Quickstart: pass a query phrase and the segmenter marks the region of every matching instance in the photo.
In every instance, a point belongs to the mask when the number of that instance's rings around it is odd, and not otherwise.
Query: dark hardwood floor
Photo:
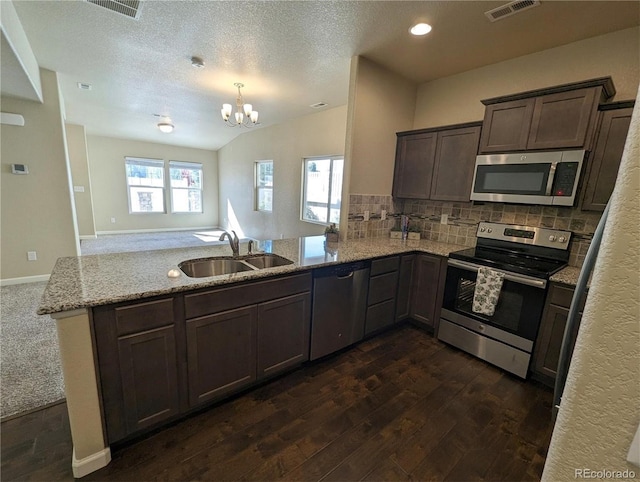
[[[477,359],[441,343],[420,330],[407,325],[364,342],[346,352],[308,366],[113,452],[111,464],[82,480],[225,480],[356,481],[445,480],[459,481],[482,480],[522,481],[540,479],[551,435],[551,391],[533,381],[523,381]],[[2,480],[70,480],[72,448],[65,403],[2,423]]]

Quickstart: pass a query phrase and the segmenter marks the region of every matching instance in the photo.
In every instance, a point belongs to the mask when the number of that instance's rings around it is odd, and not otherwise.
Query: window
[[[165,213],[164,196],[164,161],[160,160],[136,158],[126,158],[125,162],[129,202],[129,213]]]
[[[171,203],[172,213],[202,213],[202,164],[174,161],[170,161],[169,165],[170,171]]]
[[[328,158],[305,158],[303,167],[304,171],[302,213],[302,220],[323,224],[340,223],[340,214],[344,159],[340,157],[330,157]]]
[[[272,212],[273,202],[273,161],[257,161],[255,164],[255,209],[259,211]]]

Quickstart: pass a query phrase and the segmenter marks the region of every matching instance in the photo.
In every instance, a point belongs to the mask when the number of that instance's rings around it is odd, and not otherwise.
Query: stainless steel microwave
[[[484,155],[477,156],[470,200],[514,203],[570,206],[574,204],[579,179],[585,154],[585,150],[573,150],[569,151],[537,152]]]

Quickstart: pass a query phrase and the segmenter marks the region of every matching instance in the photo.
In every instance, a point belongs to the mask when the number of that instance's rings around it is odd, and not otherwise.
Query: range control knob
[[[492,233],[492,228],[488,228],[487,231],[488,233]]]
[[[555,235],[550,235],[549,237],[549,241],[551,242],[555,242],[557,238],[556,237]]]
[[[480,232],[485,232],[486,228],[482,227],[480,228]]]
[[[560,243],[564,243],[567,242],[567,238],[564,236],[560,236],[558,239],[558,240]]]

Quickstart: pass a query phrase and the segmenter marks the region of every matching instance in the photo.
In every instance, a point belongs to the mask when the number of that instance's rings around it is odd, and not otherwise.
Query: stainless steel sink
[[[275,254],[267,253],[269,254],[254,255],[243,258],[244,261],[259,269],[269,268],[274,267],[283,266],[293,264],[293,261],[290,260]]]
[[[237,273],[287,265],[294,262],[278,255],[268,253],[266,254],[244,256],[240,258],[224,257],[214,257],[188,260],[181,262],[178,266],[187,276],[196,278],[213,276]]]
[[[187,276],[195,278],[221,275],[247,271],[252,271],[256,269],[255,267],[248,265],[240,260],[229,258],[206,258],[200,259],[188,260],[180,263],[178,266]]]

